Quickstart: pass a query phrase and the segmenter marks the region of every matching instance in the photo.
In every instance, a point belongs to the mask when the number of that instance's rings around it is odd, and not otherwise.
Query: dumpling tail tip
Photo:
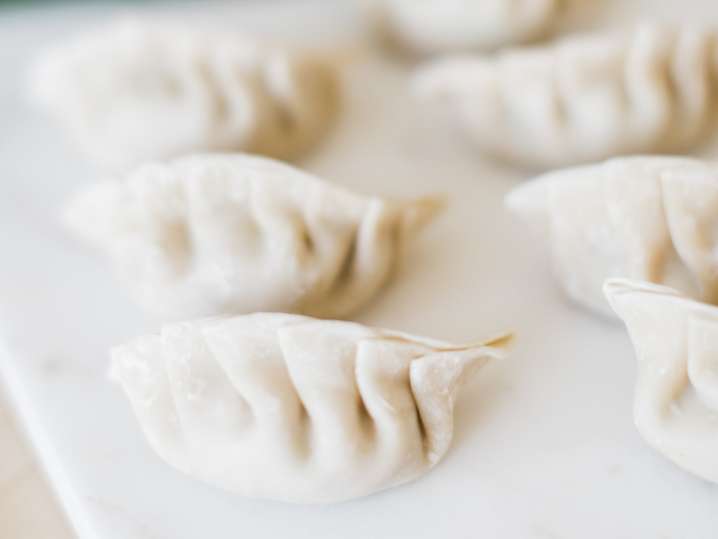
[[[610,278],[605,281],[603,287],[604,294],[609,304],[616,314],[621,318],[624,311],[624,305],[621,300],[633,295],[653,294],[663,296],[683,297],[680,293],[669,287],[663,286],[648,282],[623,278]]]
[[[479,342],[475,345],[471,345],[466,348],[477,348],[481,350],[481,354],[484,360],[501,360],[506,359],[507,353],[513,345],[516,336],[512,333],[505,333],[491,339]]]
[[[484,342],[483,345],[488,347],[497,348],[503,350],[508,350],[514,345],[516,338],[514,332],[509,332],[500,335],[496,337]]]
[[[505,359],[508,351],[513,345],[515,338],[514,333],[505,333],[488,340],[484,340],[454,348],[438,350],[441,352],[456,352],[465,353],[467,357],[473,357],[477,359],[481,359],[485,361],[493,359],[501,360]]]
[[[540,180],[534,180],[526,184],[517,187],[510,191],[504,200],[504,204],[507,209],[514,213],[525,216],[542,214],[547,211],[548,199],[548,189],[546,184]]]
[[[402,230],[405,236],[410,236],[414,235],[435,218],[438,214],[442,212],[447,205],[449,198],[445,195],[427,195],[404,203],[402,219]]]

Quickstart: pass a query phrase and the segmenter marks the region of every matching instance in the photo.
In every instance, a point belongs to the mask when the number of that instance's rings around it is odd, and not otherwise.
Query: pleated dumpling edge
[[[507,337],[479,344],[459,346],[344,322],[320,320],[294,315],[261,313],[225,319],[191,322],[165,327],[159,335],[145,336],[112,351],[112,377],[122,385],[149,444],[165,462],[194,478],[248,497],[273,499],[296,503],[333,503],[366,495],[410,481],[429,471],[447,452],[453,436],[453,410],[457,392],[469,374],[489,360],[503,358]]]
[[[648,281],[676,288],[690,296],[708,303],[718,303],[718,262],[713,254],[718,238],[714,233],[718,211],[718,166],[713,163],[684,157],[639,156],[613,159],[605,162],[551,172],[519,186],[509,193],[505,201],[507,208],[528,224],[544,243],[557,279],[570,298],[599,313],[613,315],[601,291],[606,278],[621,277]]]
[[[689,299],[673,289],[649,283],[624,279],[610,279],[603,287],[612,307],[625,324],[635,349],[638,362],[638,379],[636,385],[634,408],[635,423],[641,435],[652,448],[685,470],[714,483],[718,483],[718,354],[718,308]]]
[[[571,36],[545,46],[526,47],[503,51],[496,55],[456,55],[434,61],[419,69],[414,78],[413,88],[423,106],[447,115],[482,152],[512,164],[540,170],[576,165],[623,155],[687,152],[705,143],[718,129],[718,107],[715,58],[718,53],[717,29],[672,25],[648,20],[631,31],[590,34]]]
[[[431,196],[410,200],[386,199],[355,194],[288,165],[265,158],[239,154],[207,154],[143,166],[124,180],[97,183],[68,202],[63,220],[74,233],[108,255],[122,281],[128,285],[136,301],[150,313],[165,320],[266,311],[292,312],[327,318],[343,318],[363,307],[390,280],[408,245],[444,205],[444,198]]]
[[[127,170],[147,160],[166,159],[193,152],[226,151],[244,151],[285,159],[294,159],[310,151],[326,136],[338,115],[341,101],[341,65],[336,58],[314,51],[251,38],[238,32],[152,18],[123,17],[95,30],[69,39],[40,55],[29,75],[29,94],[33,103],[56,119],[77,146],[96,164],[111,170]]]

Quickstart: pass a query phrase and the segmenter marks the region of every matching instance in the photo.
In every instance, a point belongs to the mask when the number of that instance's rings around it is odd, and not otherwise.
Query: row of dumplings
[[[330,130],[340,110],[342,55],[290,48],[281,44],[241,38],[230,32],[185,27],[178,24],[127,19],[85,35],[47,53],[34,71],[32,87],[35,100],[59,119],[79,146],[102,167],[125,170],[147,160],[168,158],[192,152],[243,151],[283,159],[295,159],[317,146]],[[414,74],[411,90],[426,114],[442,114],[460,127],[482,152],[521,166],[544,169],[602,160],[621,154],[672,153],[695,149],[716,134],[718,43],[716,30],[645,22],[631,30],[581,34],[544,45],[504,50],[497,54],[455,53],[425,62]],[[421,2],[422,9],[453,12],[441,2]],[[549,14],[557,2],[534,1],[539,5]],[[529,14],[531,10],[502,8],[505,14]],[[406,2],[385,2],[402,6],[399,12],[411,12]],[[384,16],[397,24],[404,18]],[[422,15],[419,20],[435,20]]]
[[[140,305],[163,320],[186,320],[112,350],[112,374],[123,386],[150,445],[167,463],[191,476],[247,496],[306,503],[328,503],[354,498],[412,480],[436,465],[451,444],[455,395],[468,375],[489,360],[504,357],[508,336],[464,346],[343,322],[311,318],[347,318],[372,299],[389,280],[409,243],[444,205],[438,197],[398,200],[356,195],[268,157],[213,152],[240,150],[287,160],[303,155],[326,135],[340,107],[339,67],[330,56],[180,26],[133,20],[102,29],[48,53],[35,71],[34,95],[63,122],[83,149],[103,166],[124,169],[149,160],[173,158],[136,168],[122,181],[102,181],[74,198],[65,209],[65,222],[79,236],[106,253]],[[541,233],[569,296],[597,311],[608,312],[602,289],[628,326],[642,360],[635,418],[647,442],[689,471],[718,482],[715,440],[718,395],[710,338],[718,313],[667,288],[610,278],[623,277],[671,285],[702,301],[718,301],[718,286],[712,216],[718,206],[716,173],[711,165],[688,159],[648,157],[623,159],[548,174],[511,192],[506,204]],[[685,150],[704,140],[713,126],[716,43],[712,33],[647,24],[630,33],[572,38],[546,46],[512,50],[494,55],[464,55],[432,61],[417,72],[413,85],[425,103],[449,110],[486,152],[524,165],[548,167],[602,159],[618,154]],[[467,2],[384,2],[379,6],[384,29],[418,52],[487,48],[535,38],[547,31],[560,2],[533,0],[520,10],[496,0],[475,7],[484,27],[457,27],[456,7]],[[420,9],[433,9],[434,18],[418,14]]]
[[[718,306],[718,219],[718,165],[693,159],[668,157],[631,157],[549,173],[515,189],[507,196],[506,205],[530,226],[543,241],[560,286],[573,301],[602,316],[618,315],[627,326],[638,360],[638,379],[635,395],[634,418],[639,431],[649,445],[681,467],[709,481],[718,482]]]
[[[151,159],[166,158],[196,151],[241,151],[285,159],[295,159],[316,145],[326,134],[339,111],[341,55],[305,50],[266,40],[247,39],[227,31],[197,28],[177,23],[126,19],[84,34],[48,51],[35,68],[30,86],[35,101],[55,116],[87,155],[106,168],[125,169]],[[561,0],[525,0],[516,5],[515,0],[435,0],[427,2],[408,0],[367,0],[376,27],[406,48],[430,53],[468,49],[491,49],[544,35],[564,6]],[[475,82],[467,71],[468,79],[453,81],[474,92]],[[484,106],[490,108],[495,104],[485,100]]]
[[[358,496],[414,478],[438,462],[451,440],[453,402],[462,380],[477,366],[502,356],[509,338],[462,346],[357,325],[285,314],[250,314],[231,318],[178,323],[113,351],[113,376],[122,383],[152,446],[168,463],[194,476],[246,495],[304,502],[330,502]],[[376,293],[391,273],[406,237],[436,210],[435,199],[406,202],[367,200],[336,190],[285,165],[257,157],[214,155],[148,166],[124,183],[99,184],[69,208],[78,232],[99,243],[117,263],[143,304],[161,314],[274,311],[346,316]],[[612,309],[628,324],[640,361],[635,413],[637,425],[648,442],[681,466],[707,479],[718,481],[715,434],[718,411],[718,310],[699,301],[716,302],[718,169],[703,162],[685,158],[638,157],[554,172],[529,182],[508,195],[507,206],[529,222],[546,243],[546,250],[569,297],[604,316]],[[282,447],[280,454],[268,453],[253,444]],[[352,477],[348,483],[331,481],[337,477]]]
[[[112,351],[112,377],[122,385],[150,445],[163,460],[192,477],[247,496],[301,503],[329,503],[358,497],[414,479],[435,465],[447,451],[453,435],[453,407],[458,389],[469,374],[488,361],[502,356],[508,337],[461,346],[352,323],[312,318],[347,318],[372,299],[389,280],[408,244],[444,205],[441,197],[395,200],[357,195],[267,156],[292,160],[319,142],[334,120],[341,96],[336,64],[322,55],[179,26],[126,19],[48,52],[34,72],[34,97],[63,122],[79,146],[102,167],[123,170],[147,160],[173,158],[136,167],[124,179],[99,182],[73,198],[64,209],[64,222],[73,233],[109,257],[117,273],[143,308],[161,320],[199,319],[165,326],[160,334],[141,337]],[[262,155],[215,153],[197,152],[240,150]],[[243,313],[231,318],[202,318]]]
[[[141,167],[125,180],[98,183],[69,203],[64,220],[76,234],[106,253],[140,304],[161,319],[195,319],[165,326],[159,335],[148,335],[113,349],[111,376],[122,385],[150,445],[167,463],[193,477],[244,495],[301,503],[330,503],[361,496],[414,479],[435,465],[447,451],[453,434],[453,408],[457,391],[467,376],[489,360],[502,357],[509,337],[461,346],[352,323],[306,317],[346,318],[375,296],[390,278],[408,242],[442,205],[442,200],[431,197],[405,201],[360,196],[341,189],[290,166],[267,158],[240,154],[204,154]]]
[[[483,9],[485,20],[499,21],[490,15],[509,15],[511,2],[428,2],[410,14],[407,2],[396,2],[391,26],[402,44],[413,44],[416,51],[450,53],[422,68],[413,80],[416,95],[448,116],[482,152],[518,165],[539,169],[594,163],[548,173],[512,191],[505,206],[528,224],[542,241],[560,284],[570,299],[603,316],[616,313],[626,324],[639,361],[634,412],[636,425],[648,444],[682,468],[709,481],[718,483],[718,307],[718,259],[718,165],[693,159],[643,156],[602,161],[618,155],[683,152],[696,149],[715,136],[718,98],[718,35],[714,29],[644,23],[629,31],[577,35],[547,45],[512,49],[491,56],[467,53],[466,49],[491,49],[545,35],[569,2],[529,0],[521,3],[522,18],[513,13],[515,26],[495,24],[496,34],[482,33],[474,25],[473,42],[462,31],[472,26],[472,14]]]

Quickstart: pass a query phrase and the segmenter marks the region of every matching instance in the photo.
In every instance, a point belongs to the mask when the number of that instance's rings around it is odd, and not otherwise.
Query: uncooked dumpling
[[[431,197],[404,201],[359,196],[329,184],[299,170],[269,159],[243,155],[197,155],[166,163],[143,166],[123,181],[108,181],[94,185],[69,203],[64,218],[74,232],[108,254],[140,304],[156,316],[172,320],[212,315],[268,311],[291,312],[341,319],[367,303],[389,279],[406,245],[441,206],[441,201]]]
[[[625,322],[636,351],[638,362],[638,378],[634,405],[635,421],[640,433],[649,445],[682,468],[709,481],[718,482],[718,308],[690,300],[673,289],[636,281],[612,280],[606,284],[605,293],[614,310]]]
[[[646,23],[631,33],[574,37],[549,46],[513,50],[494,57],[457,57],[440,60],[421,71],[415,81],[417,93],[429,104],[448,112],[482,151],[508,161],[532,167],[548,168],[604,159],[623,154],[681,152],[702,142],[716,127],[716,61],[718,57],[715,32],[689,28],[672,28]]]
[[[145,336],[112,351],[112,376],[123,386],[150,445],[169,464],[192,477],[245,496],[301,503],[332,503],[362,496],[413,480],[431,469],[446,453],[453,435],[453,409],[457,391],[469,372],[493,358],[499,358],[506,338],[483,344],[458,346],[346,322],[322,321],[295,315],[261,313],[225,319],[190,322],[165,327],[159,335]]]
[[[127,19],[78,37],[47,52],[37,63],[32,82],[35,99],[62,123],[85,152],[101,165],[113,168],[125,168],[148,160],[165,158],[189,152],[238,150],[284,158],[294,158],[316,144],[326,132],[337,112],[339,85],[335,66],[314,54],[247,39],[229,32],[202,30],[177,24],[165,24]]]
[[[384,35],[404,48],[421,53],[432,53],[471,49],[489,50],[538,38],[548,33],[559,17],[565,0],[367,0],[376,23]]]
[[[601,292],[604,280],[610,277],[626,277],[672,286],[693,297],[709,303],[718,303],[718,166],[691,159],[660,157],[637,157],[612,160],[605,163],[550,173],[517,188],[507,196],[507,206],[534,227],[544,239],[560,284],[575,301],[602,312],[611,314]]]

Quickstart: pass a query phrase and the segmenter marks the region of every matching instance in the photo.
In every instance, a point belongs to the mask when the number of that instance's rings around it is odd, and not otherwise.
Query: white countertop
[[[718,534],[718,488],[689,476],[650,450],[637,435],[631,416],[635,369],[633,352],[622,326],[595,319],[565,302],[552,281],[540,250],[502,207],[503,195],[526,175],[482,159],[462,143],[427,123],[406,97],[406,73],[396,65],[371,56],[351,67],[346,110],[340,126],[319,154],[302,164],[311,170],[361,191],[398,195],[444,191],[450,196],[449,211],[417,242],[396,281],[358,320],[445,340],[470,341],[508,329],[516,330],[519,341],[510,359],[484,370],[458,401],[456,442],[444,461],[422,480],[375,496],[335,506],[309,508],[242,499],[195,482],[164,465],[148,448],[120,391],[106,381],[107,347],[153,329],[114,281],[101,259],[77,246],[56,224],[57,209],[70,193],[96,176],[68,146],[57,130],[22,104],[21,74],[36,47],[90,24],[114,7],[77,7],[0,15],[0,73],[14,75],[0,80],[0,257],[0,371],[6,379],[12,401],[81,539],[220,539],[285,537],[321,539],[373,537],[532,539],[715,539]],[[358,32],[347,3],[315,0],[203,3],[175,6],[178,12],[199,10],[204,18],[279,35],[348,40]],[[607,0],[616,22],[625,22],[642,9],[652,16],[718,21],[718,3],[713,0]],[[11,488],[18,506],[29,505],[21,481]]]

